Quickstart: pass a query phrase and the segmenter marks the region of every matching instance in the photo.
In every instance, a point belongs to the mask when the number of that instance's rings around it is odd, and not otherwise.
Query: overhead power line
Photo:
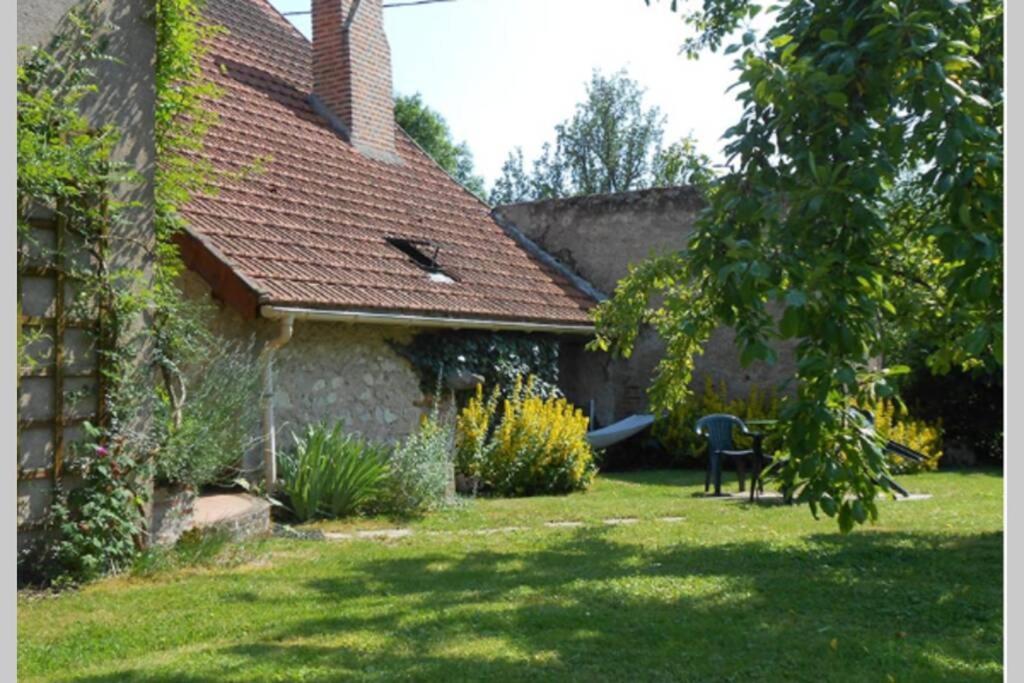
[[[455,2],[457,0],[409,0],[405,2],[395,2],[381,5],[384,9],[434,4],[439,3]],[[312,13],[309,9],[305,11],[297,11],[283,12],[282,16],[289,16],[308,15]]]

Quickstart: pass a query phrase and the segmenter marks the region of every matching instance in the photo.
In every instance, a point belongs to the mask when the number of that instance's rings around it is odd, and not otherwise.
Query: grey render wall
[[[274,355],[274,403],[279,449],[293,445],[292,434],[301,432],[306,425],[322,420],[343,421],[347,429],[377,441],[393,442],[415,431],[428,405],[421,390],[418,376],[411,364],[392,349],[391,343],[406,343],[418,331],[413,328],[340,323],[295,321],[291,340]],[[263,318],[248,321],[228,306],[219,305],[211,328],[225,339],[253,343],[253,349],[257,357],[267,342],[278,335],[279,323]],[[209,300],[210,288],[200,276],[189,270],[184,274],[181,285],[184,295],[194,300]],[[247,458],[246,467],[258,475],[260,471],[260,449],[255,449]]]
[[[154,140],[153,136],[155,37],[151,0],[104,0],[99,9],[111,28],[106,32],[110,55],[118,61],[98,65],[99,91],[83,103],[85,113],[95,125],[114,124],[122,134],[113,158],[128,163],[138,174],[138,181],[115,188],[114,196],[134,205],[124,213],[124,221],[111,229],[112,264],[150,272],[153,253],[153,184]],[[18,518],[19,530],[29,531],[46,511],[52,496],[53,476],[22,478],[22,472],[52,470],[56,434],[53,427],[46,427],[41,423],[54,417],[55,391],[53,347],[56,342],[51,323],[42,324],[49,338],[43,339],[33,351],[42,364],[36,376],[19,379]],[[64,24],[68,10],[79,4],[77,0],[18,0],[18,47],[45,46]],[[53,321],[57,312],[56,278],[50,275],[18,273],[22,315]],[[96,369],[90,334],[85,329],[69,327],[60,340],[65,350],[63,369],[70,375],[84,375]],[[65,415],[73,419],[95,408],[95,381],[80,377],[64,383]],[[55,230],[42,225],[34,235],[43,245],[56,242]],[[81,436],[79,424],[61,431],[67,447]],[[74,287],[70,284],[65,288],[70,296]],[[19,534],[19,540],[25,540],[30,534]]]
[[[693,188],[679,187],[508,205],[495,208],[496,217],[511,224],[605,294],[612,295],[618,281],[628,273],[628,267],[658,253],[684,249],[703,201]],[[564,389],[571,400],[584,406],[594,399],[597,419],[602,425],[647,408],[646,392],[665,347],[651,330],[644,330],[630,359],[613,359],[604,353],[584,351],[582,342],[565,343],[562,349],[562,374]],[[696,362],[695,381],[700,387],[706,377],[726,381],[731,396],[745,395],[753,387],[778,386],[795,374],[791,348],[785,344],[778,348],[780,359],[773,367],[760,362],[746,368],[741,367],[730,329],[717,330]]]

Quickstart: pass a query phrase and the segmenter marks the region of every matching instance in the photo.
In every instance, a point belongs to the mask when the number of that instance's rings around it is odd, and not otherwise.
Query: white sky
[[[458,0],[448,3],[385,9],[385,24],[392,52],[395,91],[402,94],[422,93],[425,102],[445,117],[457,142],[465,139],[474,155],[477,172],[485,177],[489,189],[512,147],[522,145],[528,167],[543,142],[554,139],[554,126],[571,115],[595,67],[609,74],[623,67],[647,90],[646,103],[659,106],[667,117],[665,144],[693,132],[702,151],[720,161],[721,133],[739,119],[740,108],[733,95],[724,92],[735,80],[731,58],[708,54],[693,62],[678,52],[688,30],[678,14],[670,13],[667,1],[647,6],[643,0]],[[270,0],[281,11],[309,10],[309,0]],[[309,16],[288,17],[309,37]]]

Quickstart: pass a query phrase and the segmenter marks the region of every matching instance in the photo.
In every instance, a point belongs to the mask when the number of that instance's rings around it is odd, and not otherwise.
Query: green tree
[[[398,123],[443,169],[464,186],[479,197],[485,196],[484,183],[483,179],[474,173],[473,156],[465,142],[455,144],[450,128],[442,116],[423,102],[421,94],[417,94],[410,96],[397,96],[395,103],[395,116]]]
[[[789,457],[775,469],[799,500],[838,519],[842,531],[877,516],[876,496],[888,488],[886,461],[878,437],[856,428],[846,407],[894,394],[893,377],[909,370],[886,362],[887,329],[939,329],[927,364],[936,372],[975,365],[998,367],[1002,365],[1003,113],[1003,8],[996,0],[848,0],[832,3],[783,2],[770,29],[761,37],[743,25],[762,8],[749,0],[707,0],[686,18],[699,32],[686,46],[692,51],[715,49],[744,31],[724,52],[736,54],[742,119],[726,131],[730,171],[717,181],[686,251],[639,264],[597,313],[598,347],[629,354],[639,326],[649,321],[668,343],[651,396],[664,407],[686,399],[695,355],[716,326],[733,326],[743,362],[774,361],[773,339],[796,339],[797,391],[783,406],[781,433]],[[911,184],[934,200],[919,225],[894,226],[890,188],[909,173]],[[924,253],[935,259],[927,306],[913,305],[900,298],[909,277],[904,265]]]
[[[490,203],[495,206],[520,202],[530,200],[534,198],[533,186],[524,169],[524,155],[521,147],[516,147],[514,151],[510,152],[502,167],[501,174],[495,183],[489,198]]]
[[[716,177],[711,160],[707,155],[698,151],[696,141],[692,134],[660,151],[654,156],[652,186],[657,187],[667,187],[689,185],[704,189],[708,188]]]
[[[587,88],[586,99],[578,105],[572,118],[556,127],[557,146],[570,177],[573,194],[595,194],[627,191],[648,185],[653,157],[661,142],[665,118],[657,107],[646,107],[643,100],[644,90],[622,70],[608,78],[595,71]]]
[[[491,202],[495,204],[529,200],[628,191],[650,187],[659,180],[658,169],[665,118],[657,107],[648,107],[644,101],[644,90],[622,70],[608,77],[595,70],[587,86],[585,99],[577,105],[574,115],[556,126],[554,143],[545,143],[528,177],[524,169],[521,148],[510,154],[492,191]]]

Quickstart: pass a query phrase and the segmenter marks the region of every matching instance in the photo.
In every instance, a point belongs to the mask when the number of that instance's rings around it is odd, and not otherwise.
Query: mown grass
[[[78,592],[42,599],[23,596],[19,604],[19,673],[22,680],[116,681],[556,680],[727,680],[982,681],[1002,678],[1002,476],[994,472],[942,473],[900,478],[911,490],[933,494],[930,500],[883,504],[881,522],[842,537],[831,520],[814,521],[805,508],[698,499],[701,475],[674,471],[602,476],[589,494],[520,500],[482,500],[411,523],[415,535],[400,540],[327,542],[275,539],[255,545],[245,564],[218,565],[204,556],[204,567],[172,568],[99,582]],[[583,521],[581,528],[546,528],[545,520]],[[488,535],[461,531],[511,526],[522,530]],[[612,527],[601,520],[636,516],[637,523]],[[366,520],[331,528],[377,527]]]

